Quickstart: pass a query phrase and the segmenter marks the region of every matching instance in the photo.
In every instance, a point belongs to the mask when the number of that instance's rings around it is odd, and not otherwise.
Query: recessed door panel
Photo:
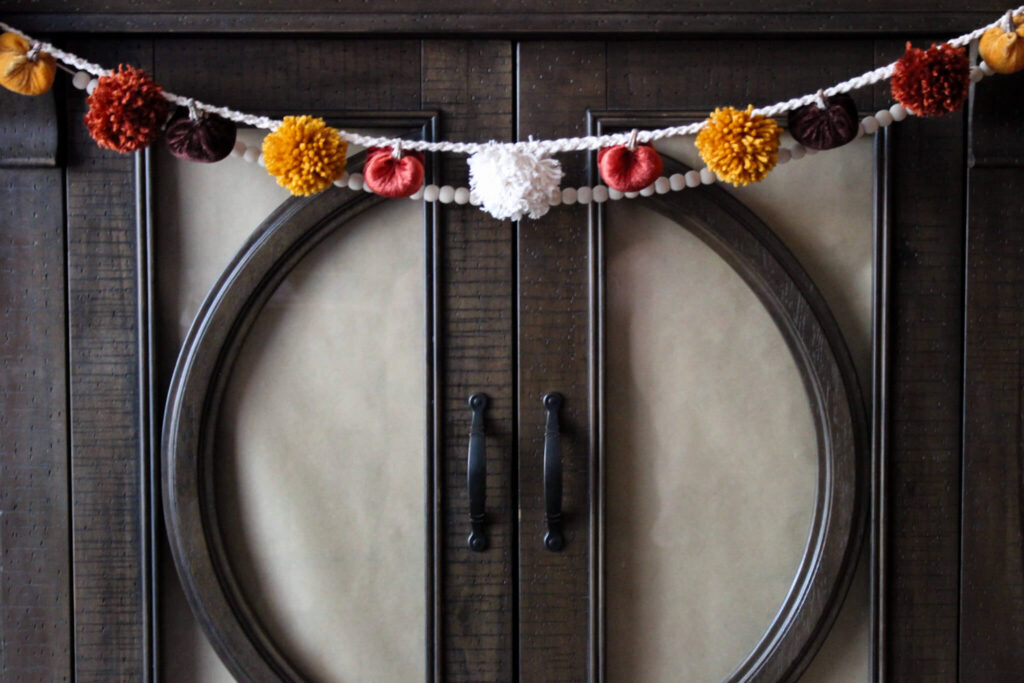
[[[251,616],[296,671],[312,680],[420,680],[426,669],[426,399],[423,205],[415,201],[392,201],[378,205],[340,224],[282,279],[250,325],[228,370],[213,419],[210,477],[217,529],[228,567]],[[158,157],[158,206],[165,344],[172,349],[180,343],[207,292],[249,233],[288,196],[259,166],[232,159],[210,166],[177,162],[161,151]],[[201,654],[179,663],[170,658],[167,673],[172,680],[217,680],[231,678],[218,662]],[[164,590],[169,612],[169,648],[200,639],[174,587]],[[246,143],[259,144],[257,132],[241,131]]]

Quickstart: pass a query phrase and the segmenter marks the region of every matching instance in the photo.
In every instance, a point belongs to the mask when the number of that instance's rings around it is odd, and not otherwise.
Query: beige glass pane
[[[685,228],[686,216],[671,221],[645,207],[642,199],[607,204],[606,398],[607,414],[606,604],[609,681],[719,681],[730,675],[762,637],[788,593],[804,551],[815,503],[818,456],[810,406],[795,361],[766,309],[731,267]],[[871,141],[859,140],[847,148],[780,167],[759,186],[730,190],[767,222],[797,255],[825,296],[842,327],[863,378],[870,365]],[[862,577],[807,680],[868,681],[868,602]],[[661,146],[663,152],[699,168],[691,141],[680,140]]]
[[[215,490],[221,527],[232,568],[252,609],[285,656],[311,681],[419,680],[425,672],[425,418],[423,213],[421,202],[390,201],[351,220],[318,245],[284,280],[262,310],[244,342],[227,384],[216,431]],[[174,232],[161,240],[161,296],[165,332],[180,339],[208,289],[253,228],[287,196],[260,167],[233,159],[210,166],[182,164],[161,153],[158,170],[160,230]],[[165,624],[166,678],[173,681],[218,681],[231,679],[191,619],[176,586],[164,587],[165,603],[171,613]]]

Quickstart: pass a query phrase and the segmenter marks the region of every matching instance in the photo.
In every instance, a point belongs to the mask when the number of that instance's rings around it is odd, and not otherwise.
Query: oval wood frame
[[[728,680],[791,680],[803,671],[827,634],[851,581],[863,532],[868,461],[865,412],[852,363],[841,334],[824,301],[799,263],[764,223],[721,188],[705,187],[648,198],[649,206],[672,219],[682,214],[692,219],[681,224],[702,239],[738,272],[770,312],[793,354],[807,390],[816,427],[820,467],[812,528],[798,572],[786,599],[762,639]],[[232,573],[217,523],[212,470],[212,431],[232,365],[247,334],[266,301],[295,265],[329,234],[385,199],[369,193],[333,189],[313,199],[289,199],[267,218],[243,246],[209,293],[186,337],[170,385],[162,435],[164,512],[171,549],[189,604],[222,660],[238,679],[258,681],[303,680],[256,619]],[[686,171],[681,165],[666,159],[668,173]]]

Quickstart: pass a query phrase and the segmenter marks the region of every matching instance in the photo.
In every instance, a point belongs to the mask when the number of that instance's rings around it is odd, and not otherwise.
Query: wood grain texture
[[[889,432],[886,479],[887,549],[885,609],[886,669],[891,680],[956,680],[957,673],[960,536],[960,463],[963,311],[964,201],[965,166],[963,113],[958,113],[938,119],[913,119],[892,130],[892,162],[890,295],[890,343]],[[877,63],[886,64],[903,53],[903,43],[879,43]]]
[[[231,33],[272,32],[352,34],[443,34],[447,36],[487,33],[513,36],[587,34],[592,38],[600,36],[687,34],[719,35],[755,31],[776,33],[902,35],[927,31],[956,35],[998,18],[1006,7],[991,2],[975,3],[969,8],[952,0],[931,3],[921,0],[884,3],[879,0],[812,1],[796,7],[792,3],[745,0],[727,3],[699,0],[684,3],[599,0],[585,0],[557,5],[543,0],[522,0],[515,2],[462,0],[442,5],[418,0],[374,4],[352,3],[330,7],[316,0],[264,0],[246,5],[244,10],[228,0],[202,3],[191,0],[166,0],[141,6],[126,0],[104,3],[103,8],[70,10],[59,0],[11,0],[5,16],[25,30],[70,32],[91,31],[151,32],[156,31]]]
[[[590,568],[593,453],[590,372],[593,359],[590,308],[590,223],[587,205],[556,206],[540,220],[524,220],[518,223],[518,287],[519,291],[518,358],[519,393],[518,422],[520,432],[518,476],[520,521],[519,632],[521,678],[528,681],[561,681],[593,679],[591,628],[592,605]],[[519,45],[518,139],[586,134],[587,109],[605,107],[605,44],[601,42],[524,42]],[[546,412],[540,398],[551,391],[562,393],[561,438],[564,549],[554,553],[544,547],[545,523],[543,453]],[[587,181],[581,155],[566,155],[562,187],[578,187]]]
[[[135,158],[97,148],[81,122],[85,111],[83,97],[69,97],[67,193],[68,323],[69,340],[75,647],[75,676],[81,680],[141,679],[149,669],[147,650],[150,609],[144,595],[144,577],[150,570],[150,559],[143,554],[147,523],[143,520],[142,457],[140,449],[139,329],[135,176]],[[69,49],[91,53],[107,63],[129,62],[151,69],[151,52],[147,43],[108,41],[70,44]]]
[[[963,553],[961,567],[960,680],[967,682],[1000,680],[1007,672],[1024,672],[1024,432],[1024,239],[1019,228],[1024,215],[1018,202],[1024,187],[1024,145],[1019,134],[1020,115],[1024,107],[1021,73],[999,83],[989,82],[976,86],[970,114],[973,133],[970,149],[973,165],[969,172],[965,357],[963,484]]]
[[[515,600],[513,588],[517,550],[513,487],[515,431],[514,427],[513,356],[514,291],[512,265],[512,223],[493,219],[483,212],[457,207],[441,207],[436,275],[439,438],[439,481],[440,516],[436,663],[435,678],[447,681],[515,681]],[[513,67],[511,44],[503,41],[425,41],[423,45],[423,107],[441,111],[441,136],[507,139],[512,135]],[[479,553],[468,550],[469,508],[466,487],[466,457],[471,413],[466,399],[475,392],[485,392],[490,400],[485,417],[487,468],[486,502],[488,549]],[[444,158],[440,183],[463,185],[468,177],[464,158]]]
[[[4,303],[3,338],[0,347],[2,390],[0,394],[0,679],[7,681],[72,681],[71,575],[68,494],[67,412],[63,229],[63,172],[58,169],[0,169],[0,273],[0,294]],[[57,127],[53,116],[37,121],[37,125]]]
[[[0,110],[5,113],[0,119],[0,167],[53,167],[57,166],[58,141],[58,124],[57,107],[54,90],[39,96],[23,96],[0,88]]]

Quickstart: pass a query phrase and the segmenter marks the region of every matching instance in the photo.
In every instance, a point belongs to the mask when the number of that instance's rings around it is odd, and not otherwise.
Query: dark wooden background
[[[154,420],[160,411],[146,357],[149,288],[144,206],[137,196],[140,159],[97,150],[80,124],[85,100],[62,79],[52,95],[31,100],[0,92],[0,258],[5,309],[0,434],[0,674],[4,680],[152,680],[157,669],[154,545],[163,532],[155,512]],[[1024,672],[1024,417],[1021,351],[1024,340],[1024,240],[1022,233],[1024,75],[983,80],[966,111],[940,120],[902,125],[890,135],[891,202],[878,252],[875,353],[883,372],[874,387],[875,445],[872,523],[875,676],[892,681],[1014,681]],[[704,38],[714,48],[685,55],[693,67],[715,69],[729,41],[771,39],[780,45],[811,37],[874,40],[877,65],[895,58],[908,37],[920,42],[958,34],[997,17],[1005,8],[989,3],[852,0],[830,3],[678,2],[579,2],[555,7],[539,1],[430,3],[402,0],[380,9],[356,2],[340,7],[310,0],[236,2],[109,2],[75,11],[57,0],[12,1],[0,8],[0,18],[106,65],[124,62],[155,69],[154,39],[165,34],[338,36],[417,41],[428,70],[416,106],[441,112],[445,135],[477,138],[514,136],[504,123],[518,105],[519,122],[544,135],[570,134],[558,113],[570,100],[530,110],[530,98],[481,101],[497,88],[511,89],[516,39],[617,41],[616,65],[624,74],[664,58],[666,53],[629,55],[634,39]],[[460,253],[458,230],[473,230],[476,213],[454,209],[449,220],[451,286],[505,256],[512,234],[498,235],[490,253]],[[483,313],[500,321],[492,336],[497,354],[507,352],[512,333],[511,274],[496,269]],[[515,396],[496,396],[489,415],[499,439],[512,440]],[[230,105],[214,56],[194,95]],[[481,379],[469,368],[464,381],[439,400],[460,404]],[[743,81],[748,64],[721,71],[722,86]],[[742,93],[778,99],[774,88],[747,81]],[[356,91],[351,108],[388,108]],[[587,274],[569,266],[565,286],[574,288]],[[594,78],[580,93],[622,85]],[[542,69],[541,61],[518,64],[520,78]],[[496,639],[513,639],[511,624],[498,624]],[[579,312],[559,307],[571,329]],[[234,92],[259,86],[251,80],[230,85]],[[458,178],[463,162],[454,160],[446,171]],[[582,433],[585,417],[569,415]],[[498,565],[495,580],[512,569]]]

